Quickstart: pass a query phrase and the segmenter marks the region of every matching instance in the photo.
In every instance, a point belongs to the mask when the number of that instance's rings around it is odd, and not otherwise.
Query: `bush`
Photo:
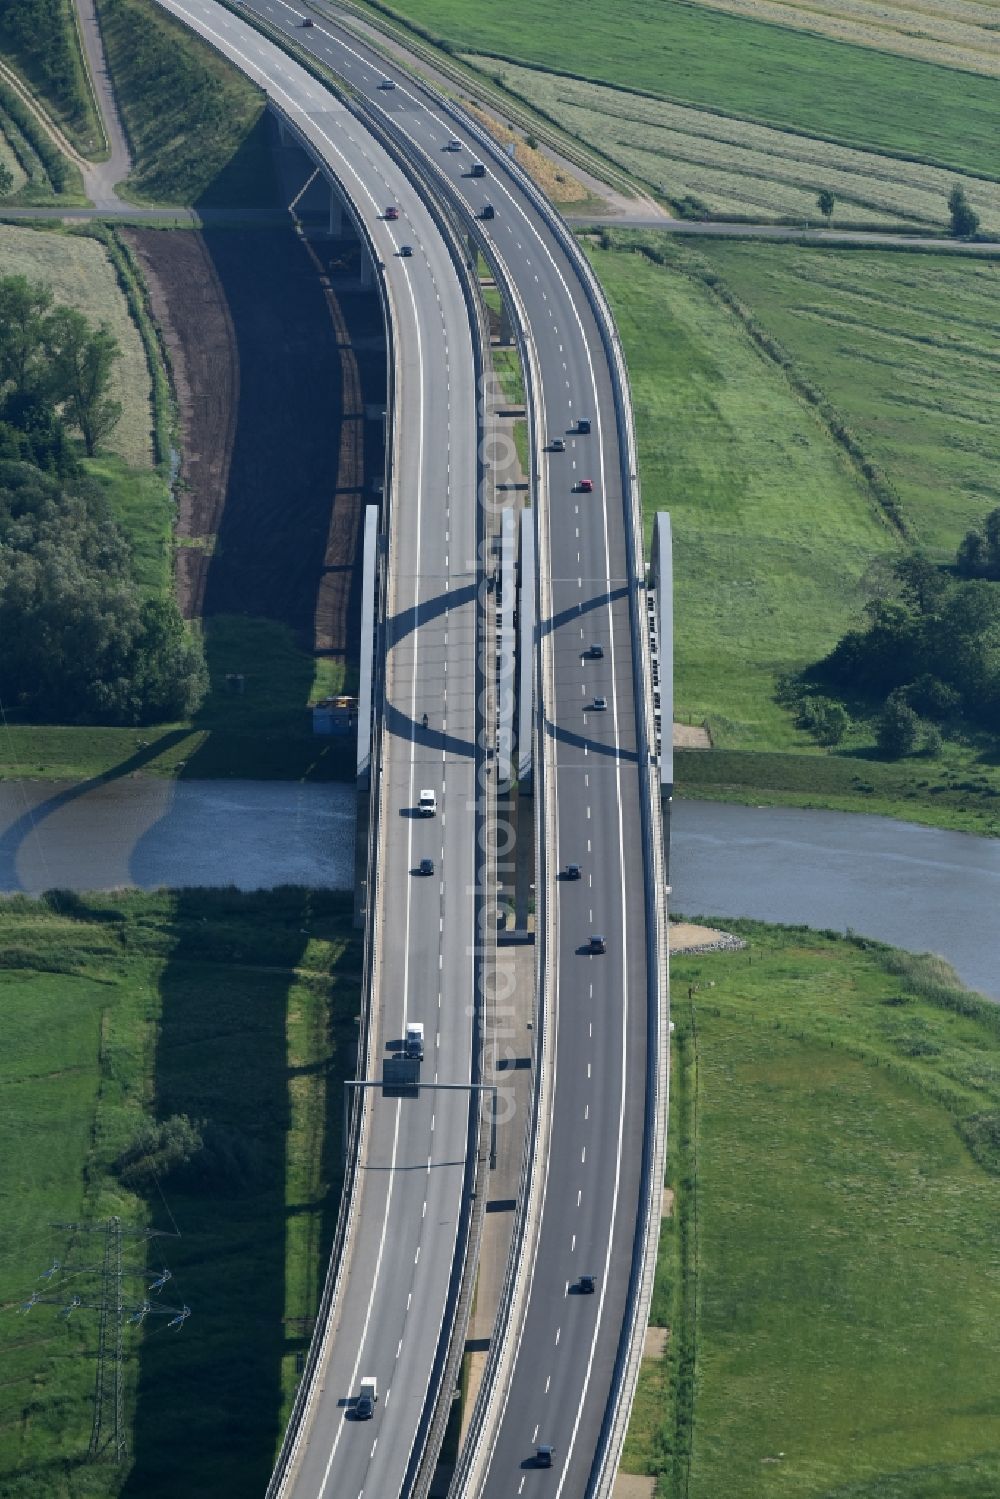
[[[901,694],[897,692],[890,695],[879,719],[876,738],[879,750],[886,758],[897,759],[911,754],[916,747],[920,730],[920,720]]]
[[[144,1120],[130,1143],[121,1153],[115,1163],[115,1170],[124,1184],[134,1190],[151,1186],[156,1179],[166,1177],[179,1167],[187,1165],[204,1147],[200,1128],[185,1115],[179,1114],[160,1122]]]

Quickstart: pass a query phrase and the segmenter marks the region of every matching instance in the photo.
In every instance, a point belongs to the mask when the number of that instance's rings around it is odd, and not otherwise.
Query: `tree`
[[[32,284],[22,275],[0,278],[0,394],[11,389],[16,393],[24,391],[27,386],[39,386],[44,380],[43,336],[45,321],[52,304],[52,295],[47,287]]]
[[[962,184],[956,183],[948,197],[948,206],[951,219],[951,234],[957,238],[966,238],[975,235],[979,227],[979,217],[968,202]]]
[[[104,323],[96,330],[91,330],[85,317],[75,308],[59,307],[44,322],[44,344],[49,357],[53,388],[69,419],[81,431],[88,457],[94,456],[99,444],[116,426],[122,414],[121,404],[108,395],[113,365],[120,356],[119,346]]]
[[[916,747],[921,727],[919,718],[899,691],[889,696],[878,722],[876,738],[879,750],[886,758],[897,759],[911,754]]]
[[[5,197],[10,194],[13,187],[14,180],[12,172],[4,163],[0,162],[0,197]]]
[[[831,221],[835,206],[835,196],[832,191],[825,189],[819,192],[817,198],[817,205],[820,211],[826,219],[828,224]]]
[[[987,514],[982,526],[968,531],[959,546],[956,559],[957,569],[962,576],[970,578],[985,578],[1000,582],[1000,507]]]

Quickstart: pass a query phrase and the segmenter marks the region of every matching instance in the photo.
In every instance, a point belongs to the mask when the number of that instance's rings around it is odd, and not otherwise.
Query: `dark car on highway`
[[[413,247],[407,244],[400,246],[399,255],[403,258],[410,258],[413,254]]]
[[[592,934],[589,939],[588,950],[590,954],[605,954],[607,951],[607,942],[605,937],[600,934]]]
[[[554,1448],[549,1444],[537,1446],[535,1461],[537,1467],[542,1468],[551,1468],[553,1465],[554,1453]]]
[[[434,860],[428,857],[420,860],[418,871],[420,875],[427,876],[433,875],[435,869]]]

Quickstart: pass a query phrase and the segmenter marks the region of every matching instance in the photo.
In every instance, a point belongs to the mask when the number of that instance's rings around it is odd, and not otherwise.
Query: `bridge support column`
[[[646,593],[648,626],[651,650],[654,700],[654,716],[658,737],[661,804],[663,815],[664,856],[668,886],[670,879],[670,816],[674,779],[673,749],[673,589],[671,524],[669,512],[658,512],[654,522],[652,549]]]
[[[343,204],[337,192],[331,186],[329,194],[329,208],[328,233],[331,238],[339,238],[343,235],[344,219]]]
[[[518,693],[517,776],[520,791],[530,794],[533,770],[534,682],[535,582],[534,511],[527,506],[520,511],[520,559],[517,604],[518,632]]]

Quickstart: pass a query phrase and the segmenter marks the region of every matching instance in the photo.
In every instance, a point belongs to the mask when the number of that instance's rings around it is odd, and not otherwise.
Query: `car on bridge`
[[[536,1467],[543,1468],[550,1468],[553,1466],[554,1454],[554,1448],[550,1445],[544,1444],[538,1446],[536,1450],[535,1463]]]
[[[583,1274],[579,1277],[578,1286],[578,1293],[584,1295],[594,1294],[596,1289],[596,1276],[589,1274]]]
[[[302,21],[302,27],[307,28],[312,28],[314,25],[314,20],[310,17],[305,17]]]
[[[591,707],[591,711],[606,711],[608,705],[606,696],[595,696]]]
[[[378,1400],[377,1381],[374,1376],[366,1376],[361,1379],[359,1393],[354,1405],[354,1415],[356,1419],[361,1420],[371,1419],[374,1414],[374,1409]]]
[[[593,479],[588,478],[582,478],[577,483],[575,487],[577,492],[586,493],[592,493],[594,489]]]
[[[383,78],[378,85],[379,89],[388,91],[395,89],[396,85],[394,80],[387,78]]]
[[[575,881],[580,880],[582,876],[582,872],[580,864],[576,863],[567,864],[564,877],[568,881]]]
[[[580,435],[589,435],[591,431],[591,420],[588,418],[579,418],[577,425],[577,430]]]
[[[553,437],[549,444],[550,451],[555,452],[565,452],[566,448],[565,440],[561,437]]]
[[[592,955],[606,954],[607,950],[607,941],[605,936],[601,934],[592,934],[589,939],[588,948],[588,952]]]
[[[389,221],[395,221],[399,219],[401,213],[397,205],[390,205],[385,209],[384,218]]]
[[[456,138],[451,138],[447,143],[445,149],[449,152],[457,152],[461,151],[462,147],[461,141]]]
[[[588,654],[591,659],[603,659],[604,653],[604,648],[601,643],[593,642],[588,649]]]
[[[403,258],[409,258],[413,256],[413,247],[408,244],[400,245],[398,255]]]
[[[417,873],[422,876],[430,876],[434,874],[435,870],[434,858],[426,857],[420,860]]]

